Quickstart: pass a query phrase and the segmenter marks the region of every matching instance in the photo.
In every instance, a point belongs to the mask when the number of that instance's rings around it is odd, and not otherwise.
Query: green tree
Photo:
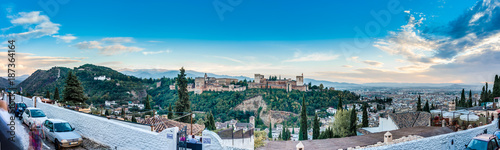
[[[423,110],[423,111],[430,112],[430,109],[429,104],[427,99],[424,107]]]
[[[205,127],[209,130],[216,130],[216,128],[214,118],[212,113],[210,112],[208,112],[206,116]]]
[[[105,110],[105,116],[109,116],[110,115],[108,110]]]
[[[50,94],[49,90],[48,92],[47,90],[46,93],[45,98],[50,99],[51,99]]]
[[[177,79],[176,83],[178,88],[178,95],[179,99],[175,102],[175,112],[178,112],[180,116],[183,116],[189,113],[191,113],[190,103],[189,98],[189,94],[187,89],[187,85],[188,81],[186,78],[186,76],[184,68],[182,67],[180,70],[180,75],[179,73]],[[183,117],[179,119],[179,121],[187,123],[191,122],[190,121],[189,117]]]
[[[333,132],[334,136],[341,137],[346,137],[350,135],[351,135],[350,124],[350,111],[346,110],[337,110],[336,114],[335,115],[335,120],[332,125],[333,129]]]
[[[318,118],[317,114],[315,114],[313,124],[313,139],[318,139],[320,134],[320,125],[319,116]]]
[[[307,131],[308,127],[307,126],[307,117],[306,110],[305,97],[303,94],[302,103],[302,108],[300,116],[301,117],[300,119],[299,140],[306,140],[308,139],[307,134],[308,136]]]
[[[472,93],[470,89],[469,94],[468,107],[472,107],[473,104]]]
[[[494,83],[493,88],[493,90],[492,97],[500,97],[500,77],[497,75],[495,75]]]
[[[368,113],[367,108],[368,110],[368,105],[367,103],[363,103],[363,111],[362,118],[363,116],[362,121],[362,127],[368,127],[369,122],[368,119]]]
[[[272,138],[272,125],[273,124],[269,123],[269,126],[268,139],[269,137],[272,141],[273,136]]]
[[[65,102],[71,102],[75,104],[80,103],[84,103],[84,101],[88,98],[84,96],[84,90],[80,82],[76,76],[75,75],[74,76],[72,71],[69,71],[68,75],[66,79],[66,82],[63,94],[63,98]]]
[[[54,100],[60,100],[59,91],[57,87],[56,86],[54,93]]]
[[[131,121],[135,123],[137,123],[136,117],[134,116],[133,115]]]
[[[122,118],[125,118],[126,113],[125,112],[125,108],[122,108],[121,110],[121,114]]]
[[[417,111],[422,111],[421,102],[421,97],[419,94],[417,104]]]
[[[145,108],[145,110],[151,110],[150,100],[149,99],[149,95],[147,95],[144,102]]]
[[[339,100],[337,108],[337,110],[342,110],[343,108],[342,100],[342,96],[340,94],[339,96]]]
[[[462,89],[461,96],[459,103],[460,103],[459,106],[462,107],[467,107],[466,102],[465,93],[464,89]]]
[[[357,116],[356,107],[354,104],[353,107],[350,111],[350,128],[349,126],[350,130],[351,134],[349,135],[354,136],[356,135],[357,121]]]
[[[170,119],[171,119],[175,118],[173,117],[172,106],[173,105],[169,104],[168,111],[168,115],[166,116]]]

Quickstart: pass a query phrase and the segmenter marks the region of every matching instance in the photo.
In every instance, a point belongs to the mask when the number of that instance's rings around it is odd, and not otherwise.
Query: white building
[[[104,75],[102,76],[94,77],[94,80],[100,80],[101,81],[110,80],[112,79],[108,77],[108,78]]]
[[[331,114],[335,114],[337,110],[332,107],[329,107],[326,111]]]
[[[114,101],[105,101],[105,106],[109,107],[110,106],[112,105],[116,105],[116,102]]]

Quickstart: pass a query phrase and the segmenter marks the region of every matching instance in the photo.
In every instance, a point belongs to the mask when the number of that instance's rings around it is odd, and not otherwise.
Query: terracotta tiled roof
[[[145,124],[153,125],[156,132],[160,132],[165,129],[175,127],[179,127],[177,128],[181,129],[185,126],[187,126],[187,131],[189,135],[191,131],[191,125],[187,123],[184,123],[168,119],[160,117],[150,117],[152,118],[145,119],[140,123]],[[197,134],[202,132],[205,128],[205,126],[204,125],[194,124],[192,125],[193,129],[193,134]]]
[[[432,115],[430,113],[426,112],[406,112],[404,113],[394,113],[388,114],[394,122],[399,128],[400,129],[404,128],[408,128],[420,126],[428,126]]]

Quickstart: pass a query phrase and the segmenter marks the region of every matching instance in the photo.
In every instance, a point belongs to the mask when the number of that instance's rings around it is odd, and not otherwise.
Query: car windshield
[[[20,103],[19,102],[18,107],[26,108],[26,104],[22,103]]]
[[[31,110],[31,117],[44,117],[47,115],[44,114],[42,110],[38,110],[34,109],[36,110]]]
[[[54,126],[55,132],[65,132],[72,131],[72,128],[70,124],[66,122],[67,123],[55,123]]]
[[[467,146],[467,150],[480,150],[487,149],[487,144],[489,144],[485,141],[474,139],[472,140],[471,140]]]

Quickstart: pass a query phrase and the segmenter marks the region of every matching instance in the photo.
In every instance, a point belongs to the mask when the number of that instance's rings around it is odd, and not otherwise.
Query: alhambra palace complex
[[[243,91],[249,88],[265,88],[280,89],[284,89],[288,91],[296,90],[303,91],[308,91],[308,86],[304,84],[304,79],[303,75],[299,76],[296,76],[296,81],[289,78],[287,80],[286,78],[282,79],[280,78],[275,80],[271,80],[264,78],[264,75],[259,74],[255,74],[254,82],[248,82],[248,87],[234,84],[238,82],[238,79],[230,78],[222,78],[208,77],[206,73],[204,77],[195,77],[195,84],[188,84],[188,91],[193,91],[196,93],[200,94],[204,91]],[[175,89],[175,85],[171,85],[170,87],[171,91]]]

